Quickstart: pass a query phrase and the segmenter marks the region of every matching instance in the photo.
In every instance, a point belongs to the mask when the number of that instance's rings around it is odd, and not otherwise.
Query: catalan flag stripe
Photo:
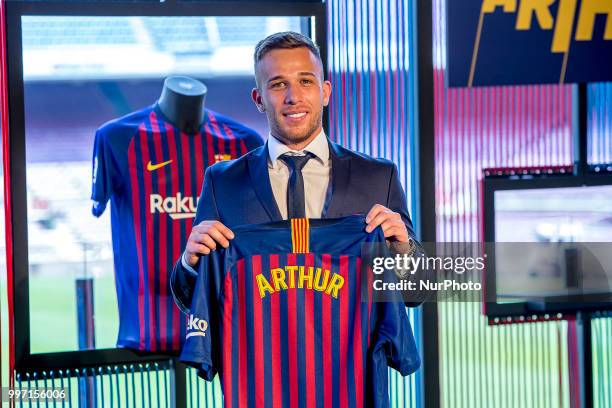
[[[300,218],[298,219],[291,219],[291,226],[292,248],[293,253],[309,253],[309,220],[304,218]]]

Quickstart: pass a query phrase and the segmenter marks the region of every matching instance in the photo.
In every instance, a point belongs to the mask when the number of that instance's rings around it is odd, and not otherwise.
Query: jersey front
[[[198,369],[199,375],[211,381],[216,373],[220,374],[225,407],[345,407],[384,406],[388,404],[387,367],[391,366],[404,375],[414,372],[420,363],[406,309],[400,298],[393,302],[373,303],[368,292],[371,277],[361,256],[362,244],[384,242],[384,234],[380,228],[369,234],[365,232],[364,216],[352,216],[343,218],[324,220],[296,219],[274,223],[236,227],[229,248],[217,250],[202,260],[188,320],[186,339],[180,359]]]
[[[205,120],[198,133],[188,134],[182,132],[164,117],[156,104],[106,124],[96,131],[93,159],[92,213],[100,217],[110,200],[113,249],[120,323],[117,345],[147,351],[177,351],[184,336],[184,320],[174,303],[169,286],[169,279],[173,264],[179,258],[191,228],[206,168],[215,162],[237,158],[262,144],[261,138],[253,131],[228,118],[209,110],[205,110]]]

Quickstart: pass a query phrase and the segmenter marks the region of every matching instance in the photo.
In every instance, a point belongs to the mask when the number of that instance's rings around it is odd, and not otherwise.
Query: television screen
[[[612,242],[612,184],[601,186],[587,186],[507,190],[494,191],[495,206],[495,242]]]
[[[484,206],[487,213],[486,238],[494,252],[494,257],[488,268],[488,276],[494,284],[486,287],[494,289],[494,297],[489,295],[487,300],[494,300],[497,305],[522,305],[525,312],[537,310],[550,311],[577,310],[588,303],[612,299],[612,185],[584,185],[570,178],[563,182],[546,185],[546,180],[497,180],[498,186],[489,190],[489,206]]]

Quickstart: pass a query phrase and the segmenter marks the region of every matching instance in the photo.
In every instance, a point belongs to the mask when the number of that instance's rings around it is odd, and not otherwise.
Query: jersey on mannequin
[[[113,251],[119,314],[118,346],[157,352],[178,352],[185,331],[185,321],[173,301],[169,285],[170,272],[174,261],[180,254],[192,225],[206,169],[214,163],[239,157],[262,144],[262,139],[256,132],[225,116],[205,108],[206,86],[197,80],[185,77],[171,77],[166,79],[159,100],[152,105],[106,123],[96,131],[93,156],[92,211],[95,216],[101,216],[110,200]]]

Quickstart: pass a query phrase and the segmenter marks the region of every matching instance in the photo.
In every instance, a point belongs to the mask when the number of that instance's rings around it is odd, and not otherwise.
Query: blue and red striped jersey
[[[174,303],[169,284],[173,263],[179,258],[191,229],[206,168],[215,162],[236,158],[261,145],[262,141],[256,132],[228,118],[209,110],[205,110],[205,120],[198,133],[188,134],[182,132],[166,119],[156,104],[105,124],[96,131],[93,156],[92,213],[100,217],[110,199],[112,237],[119,315],[118,346],[150,351],[178,351],[185,332],[184,318]]]
[[[372,274],[367,272],[367,263],[362,257],[362,244],[385,242],[381,228],[367,234],[363,215],[324,220],[295,219],[267,224],[239,226],[232,229],[235,236],[228,248],[214,251],[200,262],[199,272],[187,326],[187,333],[180,360],[198,369],[199,376],[211,381],[216,373],[220,374],[225,407],[340,407],[387,406],[389,402],[387,385],[388,365],[405,375],[414,372],[420,364],[411,327],[400,295],[396,301],[372,303],[371,283]],[[395,274],[388,272],[386,279]]]

